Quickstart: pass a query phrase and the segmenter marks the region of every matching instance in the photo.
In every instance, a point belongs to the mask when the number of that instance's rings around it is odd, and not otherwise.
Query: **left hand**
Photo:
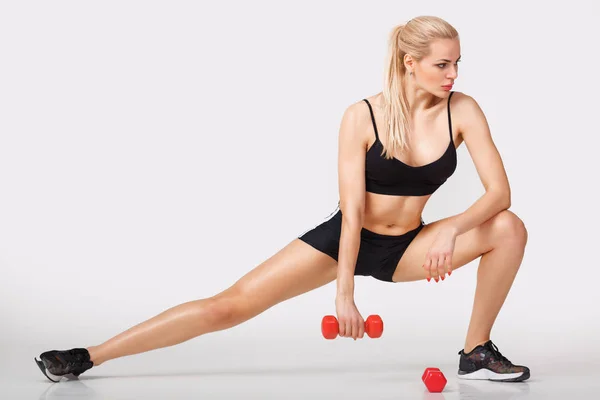
[[[455,230],[451,227],[441,227],[428,252],[423,266],[427,275],[427,279],[429,282],[432,277],[437,283],[440,279],[445,280],[445,274],[451,275],[452,269],[452,259],[457,235]]]

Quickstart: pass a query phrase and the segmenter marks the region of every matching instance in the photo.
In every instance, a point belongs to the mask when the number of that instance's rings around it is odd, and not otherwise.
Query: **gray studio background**
[[[418,15],[439,15],[461,32],[462,60],[455,89],[475,97],[484,111],[506,167],[512,188],[512,210],[525,221],[530,237],[522,267],[491,335],[510,360],[543,370],[565,355],[598,364],[598,258],[597,249],[598,95],[597,12],[590,2],[547,3],[387,2],[140,2],[14,1],[0,5],[0,322],[0,368],[4,373],[40,379],[32,358],[45,350],[96,345],[118,333],[177,304],[218,293],[328,215],[337,206],[337,136],[342,114],[348,105],[380,91],[388,35],[392,27]],[[334,313],[334,283],[279,305],[233,329],[197,338],[178,346],[111,361],[97,369],[103,374],[222,369],[285,368],[406,363],[418,368],[438,363],[454,364],[463,345],[471,311],[476,279],[477,260],[440,283],[387,284],[367,277],[356,277],[356,302],[362,315],[381,314],[386,327],[382,339],[325,341],[320,335],[321,316]],[[464,144],[456,173],[430,200],[423,218],[428,222],[464,211],[484,192]]]

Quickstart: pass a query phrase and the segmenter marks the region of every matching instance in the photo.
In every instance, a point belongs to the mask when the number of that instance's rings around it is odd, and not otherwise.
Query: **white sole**
[[[504,374],[496,373],[486,368],[482,368],[474,372],[466,374],[457,374],[458,379],[473,380],[484,380],[501,381],[505,380],[518,378],[522,376],[524,372],[512,373],[502,373]]]
[[[51,374],[47,369],[41,360],[37,360],[37,358],[34,358],[34,360],[42,372],[50,381],[55,382],[55,383],[60,381],[62,377]]]

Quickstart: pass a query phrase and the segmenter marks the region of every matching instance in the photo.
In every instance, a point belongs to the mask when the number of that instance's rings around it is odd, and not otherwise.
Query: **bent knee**
[[[503,210],[491,219],[492,230],[494,234],[494,238],[502,242],[511,241],[524,245],[526,244],[528,237],[528,232],[523,221],[514,213],[508,210]]]

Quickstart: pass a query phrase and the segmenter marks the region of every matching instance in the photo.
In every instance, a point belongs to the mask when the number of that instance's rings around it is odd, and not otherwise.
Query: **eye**
[[[437,64],[435,65],[441,68],[444,68],[447,64],[448,63],[439,63],[441,64]],[[458,66],[458,62],[459,63],[463,60],[458,60],[455,65]]]

